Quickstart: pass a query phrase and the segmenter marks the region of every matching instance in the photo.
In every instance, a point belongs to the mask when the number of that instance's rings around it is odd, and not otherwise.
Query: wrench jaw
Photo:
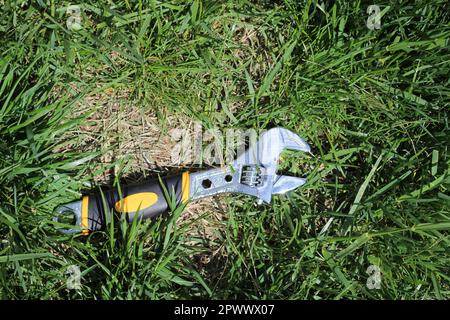
[[[253,164],[265,168],[269,172],[266,174],[275,174],[279,160],[280,155],[284,149],[285,150],[304,151],[302,152],[310,153],[310,146],[298,135],[284,128],[277,127],[266,131],[261,135],[260,139],[245,152],[236,159],[233,164],[234,165],[242,164],[243,165],[249,165]]]
[[[222,193],[240,193],[250,195],[258,198],[258,204],[270,203],[272,194],[283,194],[304,185],[307,179],[288,176],[280,176],[276,174],[279,158],[282,151],[286,149],[301,151],[310,153],[310,148],[308,144],[296,134],[284,128],[273,128],[262,134],[260,139],[245,152],[235,160],[229,168],[212,169],[191,174],[191,182],[190,199],[193,200]]]
[[[275,181],[273,185],[272,194],[276,195],[280,194],[284,194],[301,186],[305,184],[307,179],[295,177],[282,175],[282,176],[277,175],[275,178]]]

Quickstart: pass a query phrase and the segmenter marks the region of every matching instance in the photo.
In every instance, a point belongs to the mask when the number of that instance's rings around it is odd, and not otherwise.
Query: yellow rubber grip
[[[83,235],[87,235],[89,234],[88,219],[88,214],[89,200],[89,196],[83,196],[82,200],[82,204],[81,219],[82,233]]]
[[[185,171],[182,175],[182,203],[187,203],[189,199],[190,187],[190,176],[188,171]]]

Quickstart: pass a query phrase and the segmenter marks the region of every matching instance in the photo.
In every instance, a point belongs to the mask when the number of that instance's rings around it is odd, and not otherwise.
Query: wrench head
[[[276,170],[281,152],[284,150],[295,150],[310,153],[310,146],[299,136],[288,129],[277,127],[266,131],[262,134],[259,140],[235,160],[234,164],[239,164],[246,165],[255,164],[267,169]]]
[[[243,193],[257,197],[259,202],[270,203],[272,194],[282,194],[297,188],[305,183],[307,179],[287,176],[280,176],[276,174],[278,164],[280,156],[283,150],[295,150],[310,153],[310,146],[300,137],[296,134],[284,128],[277,127],[266,131],[261,135],[259,140],[251,146],[233,162],[230,168],[214,169],[191,174],[191,186],[193,186],[190,196],[191,199],[196,199],[221,193],[228,192]],[[206,189],[202,187],[203,180],[208,180],[211,186]]]

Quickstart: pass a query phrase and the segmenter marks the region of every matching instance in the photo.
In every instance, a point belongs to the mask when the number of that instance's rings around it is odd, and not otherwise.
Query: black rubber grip
[[[169,210],[169,206],[164,192],[159,179],[154,179],[138,184],[125,186],[121,186],[121,198],[117,189],[107,190],[88,195],[87,214],[87,226],[90,231],[103,229],[106,225],[106,217],[110,218],[110,213],[114,211],[119,214],[123,214],[129,222],[133,221],[136,212],[143,218],[151,218],[159,215]],[[170,198],[174,197],[179,205],[184,198],[183,193],[189,192],[183,184],[183,179],[189,179],[188,176],[177,175],[161,179]]]

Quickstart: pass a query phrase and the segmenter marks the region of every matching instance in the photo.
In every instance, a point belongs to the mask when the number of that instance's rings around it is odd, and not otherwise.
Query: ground
[[[45,299],[86,298],[119,299],[201,298],[290,299],[446,299],[450,298],[449,247],[450,212],[449,207],[448,111],[449,99],[449,34],[448,3],[439,0],[394,3],[358,1],[197,1],[189,2],[121,1],[68,3],[48,0],[35,3],[20,0],[12,4],[1,1],[0,18],[0,153],[0,297],[6,299],[41,298]],[[300,134],[312,147],[311,154],[283,153],[280,172],[308,178],[307,184],[291,193],[275,197],[270,205],[258,206],[251,197],[239,195],[213,197],[189,204],[157,219],[133,226],[118,222],[88,237],[60,235],[51,219],[55,206],[79,199],[82,193],[104,184],[131,183],[164,174],[214,167],[218,164],[173,160],[179,144],[175,130],[185,130],[189,136],[198,124],[203,130],[264,129],[281,126]],[[372,18],[380,10],[379,26]]]

